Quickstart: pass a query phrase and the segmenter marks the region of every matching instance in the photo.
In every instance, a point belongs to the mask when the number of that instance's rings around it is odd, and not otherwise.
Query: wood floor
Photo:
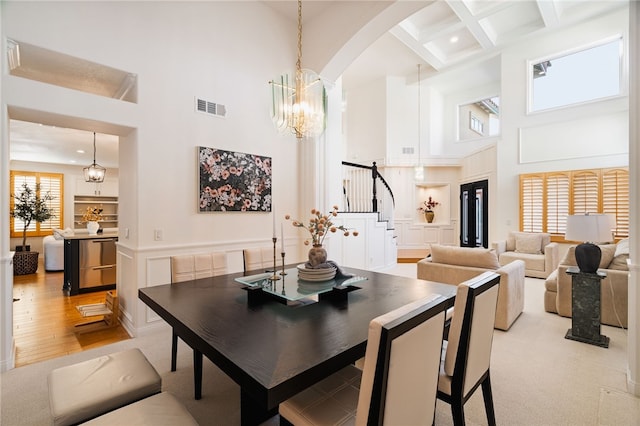
[[[72,296],[62,290],[63,280],[63,272],[44,272],[44,264],[40,261],[37,274],[14,276],[13,297],[13,329],[16,348],[16,367],[22,366],[41,361],[74,353],[131,338],[121,325],[113,328],[83,333],[76,333],[75,325],[87,321],[76,309],[77,305],[105,302],[105,291],[88,293]]]

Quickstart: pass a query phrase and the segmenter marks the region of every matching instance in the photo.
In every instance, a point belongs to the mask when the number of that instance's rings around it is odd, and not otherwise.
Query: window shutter
[[[566,230],[566,216],[575,214],[601,213],[614,215],[616,221],[614,235],[617,239],[628,237],[629,233],[629,177],[628,168],[613,168],[609,169],[598,169],[527,174],[520,175],[520,230],[526,232],[547,232],[551,234],[554,241],[563,241]]]
[[[564,235],[566,228],[566,216],[569,215],[570,179],[568,174],[565,173],[549,174],[546,180],[546,199],[547,203],[546,226],[546,232],[558,235]]]
[[[614,230],[614,236],[617,238],[624,238],[629,236],[629,177],[628,170],[620,169],[603,170],[602,189],[602,212],[606,214],[610,214],[615,217],[616,223]]]
[[[600,211],[598,207],[599,185],[599,174],[591,171],[580,171],[572,173],[572,194],[573,198],[572,209],[572,214],[577,214],[596,213]]]
[[[16,171],[11,171],[10,176],[11,194],[17,195],[21,193],[24,182],[31,188],[35,190],[37,184],[39,184],[42,196],[49,191],[53,198],[49,203],[54,212],[54,217],[43,223],[31,222],[27,230],[27,237],[42,236],[51,235],[53,228],[63,228],[63,207],[64,203],[63,190],[63,174]],[[10,223],[10,237],[15,238],[22,237],[24,222],[16,218],[11,218]],[[10,208],[13,209],[15,199],[11,196]]]
[[[520,187],[521,199],[520,203],[521,219],[521,230],[528,232],[542,232],[543,226],[543,221],[544,181],[542,176],[538,175],[522,175],[520,179]]]

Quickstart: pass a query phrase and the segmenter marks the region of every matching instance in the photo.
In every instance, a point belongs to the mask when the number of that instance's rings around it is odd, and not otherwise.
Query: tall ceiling
[[[500,72],[494,59],[503,48],[543,33],[560,29],[627,5],[629,0],[585,0],[581,1],[561,0],[438,0],[423,2],[426,6],[392,28],[364,51],[342,74],[344,90],[388,75],[403,76],[415,81],[417,70],[417,64],[421,64],[421,77],[432,78],[445,93],[454,83],[459,91],[462,80],[452,71],[474,62],[476,82],[467,75],[464,80],[471,86],[498,78]],[[12,160],[87,165],[92,162],[93,146],[93,133],[83,130],[55,127],[27,121],[11,120],[10,132]],[[51,69],[48,53],[31,46],[20,46],[21,65],[13,70],[12,74],[46,75],[42,71]],[[99,133],[97,137],[97,162],[106,167],[117,167],[117,136]],[[118,70],[103,68],[99,85],[102,93],[120,94],[129,77]],[[322,17],[327,9],[339,6],[340,1],[303,1],[303,24]],[[57,70],[65,75],[43,77],[72,84],[77,80],[77,89],[86,91],[87,82],[85,76],[68,74],[83,67],[58,65]],[[297,2],[264,0],[267,5],[295,24],[297,20]]]

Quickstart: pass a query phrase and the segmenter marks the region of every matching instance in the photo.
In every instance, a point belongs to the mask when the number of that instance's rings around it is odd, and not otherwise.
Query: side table
[[[609,337],[600,334],[601,328],[601,280],[606,277],[606,273],[599,271],[595,273],[584,273],[580,271],[578,267],[568,267],[567,272],[572,278],[572,327],[566,333],[565,338],[606,348],[609,346]]]

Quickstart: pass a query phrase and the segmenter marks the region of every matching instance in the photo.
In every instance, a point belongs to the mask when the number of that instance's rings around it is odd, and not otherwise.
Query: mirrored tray
[[[273,276],[273,272],[235,278],[235,281],[245,285],[250,290],[259,290],[273,296],[283,302],[292,301],[299,301],[305,299],[313,298],[317,299],[319,295],[331,292],[346,292],[360,288],[353,284],[367,280],[367,277],[355,276],[347,276],[319,282],[302,280],[298,278],[298,270],[294,267],[285,270],[286,275],[282,275],[278,272],[279,280],[270,280],[269,278]]]

